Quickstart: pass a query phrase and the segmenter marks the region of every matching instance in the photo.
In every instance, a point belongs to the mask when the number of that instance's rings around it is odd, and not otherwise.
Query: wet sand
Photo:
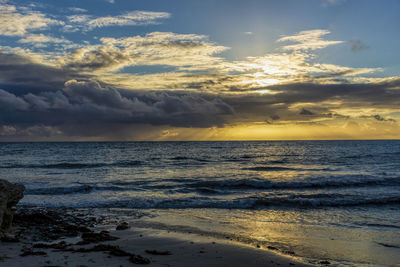
[[[51,219],[52,214],[41,217],[40,212],[28,216],[16,218],[14,233],[15,240],[11,239],[0,243],[0,266],[131,266],[137,264],[146,264],[150,266],[310,266],[297,260],[289,255],[280,255],[266,248],[249,247],[241,244],[219,239],[191,234],[185,234],[153,229],[137,229],[133,226],[123,230],[116,230],[115,225],[112,230],[110,225],[91,225],[90,220],[77,219],[73,217]],[[29,220],[25,223],[22,219]]]

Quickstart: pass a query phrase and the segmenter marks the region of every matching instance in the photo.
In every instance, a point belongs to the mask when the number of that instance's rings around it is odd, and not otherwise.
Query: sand
[[[111,230],[108,234],[120,238],[112,241],[105,241],[78,246],[72,245],[75,250],[79,248],[91,248],[99,244],[118,246],[124,251],[147,258],[151,262],[146,266],[273,266],[311,266],[298,261],[293,257],[277,254],[265,248],[256,248],[233,242],[209,237],[171,232],[165,230],[143,229],[136,229],[132,227],[125,230]],[[110,251],[88,252],[78,252],[58,250],[53,248],[32,248],[34,244],[41,243],[53,244],[63,240],[69,244],[75,244],[82,239],[78,237],[67,237],[49,242],[45,242],[39,239],[33,240],[28,237],[23,238],[18,242],[0,242],[0,266],[93,266],[133,266],[129,256],[120,256],[110,255]],[[44,255],[36,255],[20,256],[24,248],[31,248],[33,252],[41,251],[47,253]],[[163,253],[172,255],[155,255],[147,253],[146,250],[156,250],[156,253]],[[108,227],[98,226],[93,230],[98,232]]]

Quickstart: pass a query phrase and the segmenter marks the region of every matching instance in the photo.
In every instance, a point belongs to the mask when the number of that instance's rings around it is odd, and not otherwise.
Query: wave
[[[400,229],[400,226],[396,225],[389,224],[373,223],[355,223],[356,225],[363,226],[371,227],[384,228],[393,228]]]
[[[237,179],[215,180],[206,180],[200,181],[196,179],[166,179],[162,181],[155,179],[131,181],[126,181],[118,180],[106,183],[79,184],[75,186],[60,187],[62,186],[50,187],[31,188],[27,185],[26,195],[50,195],[81,194],[87,194],[96,191],[119,191],[166,190],[170,192],[183,193],[195,193],[207,195],[225,195],[244,190],[266,190],[270,189],[277,190],[293,190],[312,189],[343,188],[377,186],[400,186],[400,177],[379,179],[361,176],[347,177],[352,179],[342,180],[337,180],[342,177],[329,177],[331,179],[315,181],[303,181],[277,182],[260,179]]]
[[[327,188],[358,187],[373,186],[396,186],[400,185],[400,177],[391,178],[377,179],[375,177],[355,176],[351,176],[344,180],[343,177],[331,177],[325,180],[311,181],[304,181],[276,182],[260,179],[237,179],[213,181],[203,181],[193,182],[187,186],[195,188],[200,188],[223,189],[225,190],[230,189],[311,189],[316,188],[320,189]],[[342,179],[340,180],[333,180],[335,179]]]
[[[341,158],[350,159],[357,159],[368,158],[372,158],[377,156],[381,156],[380,155],[368,154],[355,154],[357,155],[352,155],[344,156]]]
[[[45,188],[27,189],[25,190],[24,195],[61,195],[77,193],[88,193],[92,191],[93,187],[89,185],[80,185],[82,186],[66,187],[55,187]]]
[[[245,159],[250,159],[264,157],[266,156],[260,155],[256,155],[252,154],[250,155],[246,154],[241,156],[238,158]]]
[[[106,186],[86,185],[79,185],[81,186],[61,187],[50,187],[42,188],[26,189],[24,193],[26,195],[58,195],[79,194],[88,194],[97,191],[135,191],[142,190],[138,187],[134,187],[114,186]]]
[[[276,164],[282,164],[287,163],[287,159],[282,159],[280,160],[271,160],[267,163]]]
[[[54,202],[56,201],[46,202],[40,201],[30,202],[26,198],[18,205],[25,206],[65,207],[78,208],[123,208],[146,209],[177,209],[200,208],[225,209],[261,209],[278,207],[289,208],[307,208],[311,209],[333,207],[346,207],[400,205],[400,196],[366,199],[344,199],[338,195],[332,196],[321,194],[322,195],[297,196],[291,195],[283,197],[251,197],[228,200],[205,197],[190,197],[174,199],[160,198],[145,198],[135,197],[128,199],[95,201],[83,200],[78,202],[74,201]]]
[[[263,155],[255,154],[244,154],[242,155],[226,155],[221,157],[222,160],[230,162],[238,162],[236,161],[246,162],[250,161],[253,159],[265,158],[268,160],[267,156]],[[272,163],[275,160],[271,160]]]
[[[210,162],[210,160],[208,159],[203,158],[189,157],[181,156],[178,156],[171,158],[171,160],[182,161],[191,161],[206,162]]]
[[[94,168],[101,167],[105,166],[105,164],[95,163],[97,164],[91,163],[76,163],[62,162],[64,163],[46,164],[16,164],[6,165],[0,166],[0,168],[4,168],[9,169],[7,168],[13,169],[11,168],[34,169],[38,168],[49,169],[58,169],[79,168],[77,169],[84,168]]]
[[[107,165],[110,166],[123,167],[127,167],[143,165],[144,163],[144,162],[136,160],[131,160],[133,161],[121,161]]]
[[[177,156],[170,159],[174,160],[189,160],[192,158],[181,156]]]
[[[335,169],[331,168],[294,168],[290,167],[274,166],[257,166],[255,167],[250,167],[242,168],[242,170],[261,171],[336,171]],[[276,161],[266,163],[280,163],[282,162]]]
[[[110,163],[77,163],[65,162],[50,164],[15,164],[0,166],[0,168],[21,168],[25,169],[26,168],[30,169],[30,168],[34,169],[38,168],[39,169],[77,169],[90,168],[113,167],[128,167],[142,165],[143,163],[142,161],[138,161],[134,160],[132,161],[121,161]]]
[[[271,206],[300,207],[304,208],[327,207],[343,207],[366,206],[378,206],[387,205],[400,204],[400,197],[387,197],[371,199],[342,199],[340,196],[324,198],[320,198],[310,195],[312,196],[299,196],[293,197],[279,198],[259,199],[255,200],[252,208]]]
[[[385,247],[394,248],[400,248],[400,246],[391,244],[383,243],[379,242],[375,242],[378,244]]]
[[[258,167],[242,168],[242,170],[260,171],[291,171],[295,170],[296,171],[301,171],[305,169],[291,168],[287,167],[269,166],[256,166]]]
[[[52,164],[36,165],[27,165],[28,168],[35,168],[56,169],[60,169],[79,168],[77,169],[84,168],[93,168],[102,167],[106,164],[96,163],[70,163],[67,162],[63,163]]]

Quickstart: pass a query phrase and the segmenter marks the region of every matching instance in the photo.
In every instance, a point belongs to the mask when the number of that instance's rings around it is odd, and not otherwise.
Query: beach
[[[116,226],[98,224],[94,227],[83,228],[82,224],[94,224],[81,216],[71,217],[71,210],[66,218],[62,218],[62,213],[58,211],[37,210],[31,209],[27,211],[22,211],[16,215],[17,219],[13,229],[13,233],[19,241],[11,240],[7,242],[1,242],[0,251],[0,266],[130,266],[134,264],[146,264],[150,266],[311,266],[301,262],[293,256],[274,253],[275,248],[257,247],[246,246],[237,242],[192,234],[185,234],[172,231],[128,227],[122,230],[116,230]],[[108,232],[101,238],[88,241],[84,237],[86,232],[73,233],[71,225],[81,227],[84,231],[88,229],[96,234]],[[58,237],[51,236],[52,231],[58,227],[70,229],[62,234],[58,231]],[[20,222],[23,218],[31,220],[26,224]],[[38,229],[46,227],[46,232],[41,234]],[[109,236],[116,240],[107,240]],[[128,254],[136,255],[134,259]],[[27,218],[27,213],[33,216]],[[35,224],[36,220],[40,225]]]
[[[66,256],[74,267],[73,260],[83,260],[83,265],[92,266],[115,260],[132,265],[129,259],[133,254],[148,258],[152,264],[168,264],[172,266],[184,266],[190,258],[190,265],[207,266],[228,266],[232,261],[239,266],[256,266],[268,264],[300,264],[340,266],[397,266],[400,261],[399,163],[400,141],[277,141],[273,142],[120,142],[2,143],[0,157],[0,177],[25,188],[23,197],[16,206],[17,213],[25,210],[55,212],[62,215],[60,219],[68,224],[86,227],[92,232],[110,231],[107,235],[120,237],[114,240],[106,240],[81,246],[75,244],[82,241],[83,229],[74,227],[73,236],[67,236],[69,229],[56,232],[47,241],[41,236],[14,244],[2,242],[2,265],[33,260],[41,262],[38,266],[65,265],[61,260]],[[56,245],[63,240],[69,245],[61,244],[64,250],[55,252],[45,246],[39,249],[48,254],[22,257],[21,245],[31,249],[37,243]],[[94,247],[100,244],[118,246],[126,252],[123,257],[111,256],[110,247]],[[171,255],[149,255],[146,250],[170,251]],[[131,228],[116,232],[116,226],[125,221]],[[105,261],[96,259],[90,255],[103,255]],[[51,254],[58,258],[46,264]],[[20,239],[31,236],[27,232]],[[19,223],[17,215],[15,225]]]

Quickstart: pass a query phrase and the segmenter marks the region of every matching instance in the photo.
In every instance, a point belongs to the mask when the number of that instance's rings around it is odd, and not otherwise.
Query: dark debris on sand
[[[33,251],[33,250],[29,248],[25,248],[23,249],[22,250],[20,256],[22,257],[34,255],[38,255],[43,256],[47,255],[47,253],[43,251]]]
[[[100,244],[90,248],[80,248],[75,250],[75,252],[82,252],[84,253],[89,252],[108,251],[110,255],[122,257],[125,256],[129,256],[129,260],[133,263],[138,264],[149,264],[151,261],[147,258],[143,257],[143,256],[127,252],[122,249],[118,246],[110,245]]]
[[[111,236],[108,231],[102,231],[98,233],[94,232],[86,232],[82,233],[81,238],[84,239],[76,244],[78,245],[84,245],[92,243],[97,243],[105,241],[113,241],[119,239],[118,237]]]
[[[118,224],[116,228],[116,230],[125,230],[130,228],[129,224],[126,222],[122,222]]]
[[[17,229],[16,234],[16,238],[22,237],[33,236],[33,240],[38,240],[49,241],[59,239],[63,237],[76,237],[83,233],[92,231],[88,227],[93,222],[70,216],[61,216],[60,212],[49,210],[40,210],[20,209],[15,213],[13,222]]]
[[[169,251],[152,250],[151,250],[145,250],[146,253],[154,255],[171,255],[173,254]]]
[[[38,256],[46,256],[47,252],[33,249],[52,249],[56,252],[58,251],[78,253],[86,253],[103,251],[108,252],[110,256],[129,257],[129,261],[136,264],[149,264],[151,260],[142,256],[125,251],[118,246],[107,244],[98,244],[105,241],[113,241],[120,238],[113,236],[107,231],[96,232],[90,229],[97,222],[93,217],[85,219],[85,216],[75,216],[67,213],[63,210],[51,209],[38,209],[20,208],[14,216],[14,225],[16,229],[16,233],[15,237],[5,237],[3,242],[24,242],[32,247],[24,247],[21,251],[20,257],[35,255]],[[74,244],[70,244],[63,240],[56,243],[46,243],[66,237],[81,237],[82,240]],[[89,245],[87,244],[98,243],[94,246],[89,248],[85,247],[76,248],[76,246]],[[125,229],[129,228],[128,223],[122,223],[120,229]],[[160,255],[171,255],[169,254],[157,254]],[[40,243],[34,243],[40,241]]]
[[[52,248],[58,250],[67,250],[69,246],[71,246],[72,245],[65,242],[66,241],[62,241],[57,243],[51,244],[38,243],[33,245],[33,248],[43,248],[48,249]]]

